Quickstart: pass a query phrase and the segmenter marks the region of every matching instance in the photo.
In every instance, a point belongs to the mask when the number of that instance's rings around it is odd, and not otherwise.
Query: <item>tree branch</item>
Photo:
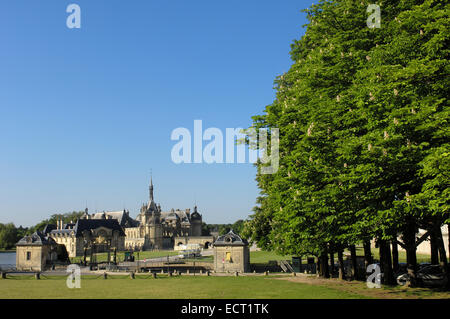
[[[419,239],[416,243],[415,245],[416,247],[418,246],[429,237],[430,233],[430,231],[426,231]]]

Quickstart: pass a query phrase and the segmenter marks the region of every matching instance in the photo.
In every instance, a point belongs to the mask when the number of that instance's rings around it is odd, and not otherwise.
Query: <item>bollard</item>
[[[162,274],[164,274],[164,270],[162,268],[161,273]]]
[[[152,276],[155,280],[157,277],[157,276],[156,272],[154,272],[153,271]]]
[[[253,273],[256,274],[256,270],[254,270]]]
[[[237,277],[239,276],[239,272],[236,271],[235,274],[236,278]]]
[[[103,279],[107,279],[107,273],[105,273],[107,272],[103,273]]]
[[[186,273],[187,273],[188,276],[190,273],[188,268]]]
[[[131,272],[130,274],[130,278],[133,279],[135,279],[135,273]]]
[[[35,279],[39,280],[40,278],[40,273],[38,272],[36,273],[35,274]]]

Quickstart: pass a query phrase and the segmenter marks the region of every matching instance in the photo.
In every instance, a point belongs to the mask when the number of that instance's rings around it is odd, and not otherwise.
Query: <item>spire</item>
[[[154,200],[153,187],[152,179],[152,175],[151,177],[151,181],[149,189],[150,201],[151,202],[155,201]]]

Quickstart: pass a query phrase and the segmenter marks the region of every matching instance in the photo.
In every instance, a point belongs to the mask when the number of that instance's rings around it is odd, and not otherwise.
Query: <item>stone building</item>
[[[57,243],[53,239],[38,231],[29,236],[25,236],[16,243],[16,266],[17,270],[26,271],[24,270],[35,271],[42,271],[52,262],[58,260],[57,249]]]
[[[206,248],[210,246],[214,239],[212,236],[202,236],[202,216],[197,210],[197,206],[195,206],[193,212],[189,209],[182,210],[178,209],[173,209],[169,211],[162,211],[160,205],[155,203],[154,196],[154,187],[151,179],[149,189],[149,201],[141,206],[140,211],[136,219],[131,218],[128,211],[110,212],[103,212],[90,215],[86,212],[81,218],[94,220],[101,219],[116,219],[124,230],[126,235],[125,240],[125,248],[134,250],[171,249],[176,245],[191,243],[197,243]]]
[[[214,236],[202,236],[202,216],[197,210],[197,205],[191,214],[190,209],[182,210],[177,209],[163,212],[160,205],[154,202],[154,187],[151,179],[149,190],[149,199],[148,203],[143,204],[136,219],[131,218],[128,210],[89,214],[88,210],[75,222],[64,224],[59,220],[57,225],[47,225],[43,231],[44,235],[48,235],[59,244],[64,244],[70,257],[83,256],[86,247],[95,246],[96,252],[104,252],[115,248],[119,251],[130,249],[134,250],[173,249],[175,245],[190,244],[198,244],[205,248],[210,247],[214,240]]]
[[[214,268],[216,272],[240,272],[242,273],[250,271],[250,255],[248,243],[247,241],[236,234],[232,230],[225,235],[218,237],[214,244]]]
[[[69,257],[82,256],[84,255],[85,248],[95,247],[95,252],[106,252],[115,249],[122,252],[125,248],[125,232],[117,220],[112,218],[106,219],[85,219],[79,218],[76,223],[71,223],[63,224],[63,221],[58,221],[58,226],[47,225],[44,231],[44,235],[47,235],[57,243],[65,246],[68,253]]]

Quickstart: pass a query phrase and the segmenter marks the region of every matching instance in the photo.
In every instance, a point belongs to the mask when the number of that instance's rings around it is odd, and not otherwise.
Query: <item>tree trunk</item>
[[[370,240],[365,240],[363,244],[364,249],[365,263],[365,268],[367,271],[368,266],[373,263],[373,260],[371,251]]]
[[[393,285],[395,282],[393,274],[392,265],[391,254],[390,243],[385,240],[379,240],[380,254],[380,260],[381,268],[383,275],[383,283],[386,285]]]
[[[349,248],[351,255],[351,274],[352,280],[355,280],[359,278],[358,276],[357,261],[356,253],[356,249],[355,245],[350,245]]]
[[[344,280],[345,278],[345,268],[343,258],[343,253],[342,249],[340,249],[338,250],[338,254],[339,272],[339,278],[340,280]]]
[[[414,221],[410,220],[407,223],[405,230],[403,234],[404,242],[406,247],[407,263],[407,269],[409,277],[409,283],[410,287],[415,287],[418,285],[417,278],[417,265],[415,235],[416,237],[416,225]]]
[[[322,267],[321,256],[318,256],[317,259],[317,276],[318,276],[322,277]]]
[[[448,266],[447,268],[448,263],[446,255],[445,246],[440,225],[439,224],[435,226],[436,231],[435,231],[437,242],[440,259],[440,264],[443,269],[443,271],[447,273],[447,276],[450,275],[448,272]]]
[[[398,247],[397,238],[395,237],[392,241],[392,264],[394,273],[397,273],[399,269],[399,260]],[[396,234],[395,235],[396,237]]]
[[[385,272],[384,277],[386,280],[386,284],[389,285],[394,285],[396,284],[396,280],[395,280],[393,271],[392,260],[391,247],[390,242],[385,242],[386,248],[386,267],[387,271]],[[397,263],[398,265],[398,260]]]
[[[430,240],[431,258],[431,264],[437,265],[438,263],[439,265],[439,251],[438,247],[437,236],[435,232],[435,230],[433,230],[430,234]]]
[[[320,256],[320,269],[321,271],[320,276],[324,278],[330,278],[330,272],[328,266],[328,251],[327,247],[325,247]]]
[[[447,224],[448,236],[448,246],[449,258],[450,256],[450,224]],[[449,277],[449,281],[450,283],[450,279]]]
[[[332,278],[335,272],[334,265],[334,254],[332,250],[331,249],[329,253],[330,257],[330,277]]]
[[[321,276],[324,278],[330,278],[330,273],[328,267],[328,256],[325,252],[320,259],[321,263],[320,267],[322,271],[322,272]]]

